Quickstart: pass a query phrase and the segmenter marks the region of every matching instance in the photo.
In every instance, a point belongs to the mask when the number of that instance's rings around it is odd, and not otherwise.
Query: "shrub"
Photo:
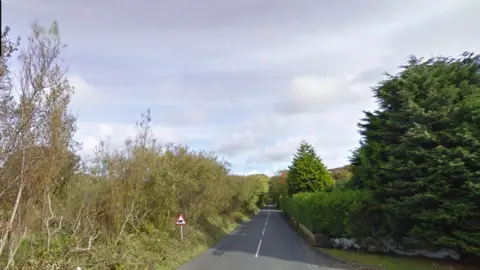
[[[350,216],[359,214],[356,211],[364,210],[361,206],[365,204],[370,200],[370,196],[368,192],[356,190],[345,190],[343,191],[335,191],[328,193],[324,192],[306,193],[299,193],[290,198],[284,196],[280,200],[280,209],[304,225],[314,233],[323,233],[332,237],[352,237],[352,228]]]

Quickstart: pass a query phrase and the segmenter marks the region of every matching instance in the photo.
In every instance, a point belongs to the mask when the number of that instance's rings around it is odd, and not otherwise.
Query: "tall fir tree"
[[[365,145],[361,141],[361,146],[353,151],[350,159],[350,163],[352,168],[352,175],[350,180],[348,183],[350,188],[359,189],[364,189],[368,183],[365,183],[366,180],[371,178],[365,175],[365,169],[367,165],[368,159],[366,159],[365,154],[366,149]]]
[[[330,187],[334,185],[334,181],[332,175],[327,170],[321,159],[317,155],[313,146],[304,141],[303,140],[294,157],[292,164],[289,168],[287,179],[288,194],[293,195],[300,192],[306,192],[325,191]]]
[[[455,58],[436,57],[425,61],[413,57],[398,75],[390,76],[373,91],[381,108],[373,113],[368,112],[360,125],[363,138],[362,155],[354,156],[354,173],[367,188],[373,191],[374,198],[384,206],[385,213],[388,213],[393,236],[413,236],[429,248],[453,248],[463,255],[480,255],[480,172],[480,63],[478,55],[466,53],[461,57]]]

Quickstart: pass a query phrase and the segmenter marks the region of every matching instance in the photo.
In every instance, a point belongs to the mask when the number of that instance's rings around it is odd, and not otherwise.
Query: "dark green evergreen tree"
[[[352,156],[350,159],[352,174],[351,180],[347,183],[348,188],[359,189],[364,189],[366,186],[365,181],[372,178],[366,176],[364,171],[366,167],[368,161],[365,157],[365,153],[366,147],[361,142],[361,146],[352,152]]]
[[[396,236],[412,235],[427,246],[437,248],[453,248],[464,255],[480,254],[480,64],[478,55],[466,53],[461,57],[457,58],[436,57],[425,61],[413,57],[397,76],[390,76],[373,91],[381,108],[373,113],[366,113],[366,117],[360,125],[363,138],[363,159],[354,156],[355,164],[354,173],[367,188],[373,191],[374,198],[383,205],[385,212],[389,214],[392,233]]]
[[[292,164],[289,168],[287,179],[288,194],[291,195],[301,192],[306,192],[325,191],[334,185],[333,177],[327,170],[325,166],[317,155],[314,148],[309,144],[304,141],[303,140],[295,155]]]

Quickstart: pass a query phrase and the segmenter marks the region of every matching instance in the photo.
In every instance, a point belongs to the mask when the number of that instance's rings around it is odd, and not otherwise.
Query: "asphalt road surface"
[[[269,206],[262,210],[247,223],[243,224],[235,231],[231,234],[221,239],[216,245],[178,269],[185,270],[287,270],[316,270],[353,269],[347,265],[332,260],[319,254],[310,247],[304,239],[300,238],[294,230],[290,227],[285,219],[280,215],[280,211],[272,208]]]

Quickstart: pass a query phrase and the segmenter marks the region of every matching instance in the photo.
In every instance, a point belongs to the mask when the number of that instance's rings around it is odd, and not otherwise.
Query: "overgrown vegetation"
[[[358,238],[394,239],[402,245],[403,239],[413,239],[414,247],[435,250],[444,248],[456,251],[462,259],[480,258],[480,78],[480,55],[466,53],[457,58],[438,57],[425,60],[412,57],[399,74],[390,75],[373,90],[380,109],[365,113],[365,117],[359,125],[362,136],[361,146],[354,152],[351,161],[352,177],[340,188],[336,188],[330,193],[303,193],[292,196],[284,196],[280,199],[282,208],[315,232],[322,232],[335,237],[352,235]],[[315,178],[316,172],[308,175],[302,174],[302,179]],[[296,185],[299,176],[286,179]],[[331,228],[329,224],[338,224],[338,228]],[[338,209],[336,214],[331,209]]]
[[[73,140],[76,120],[67,107],[74,92],[67,79],[60,55],[63,47],[56,22],[49,30],[35,24],[24,48],[19,51],[20,70],[17,75],[19,81],[14,88],[9,61],[20,48],[18,43],[8,41],[8,27],[2,33],[2,59],[0,97],[0,266],[10,269],[72,269],[78,265],[86,269],[142,269],[154,262],[157,267],[169,269],[176,268],[212,243],[220,236],[232,230],[236,220],[245,220],[245,214],[255,213],[264,202],[268,191],[268,177],[260,175],[248,176],[230,175],[227,163],[218,159],[215,154],[190,150],[187,146],[158,144],[151,131],[151,116],[148,110],[137,125],[137,136],[126,139],[123,149],[111,151],[104,143],[100,144],[93,160],[83,163],[76,154],[80,146]],[[178,230],[174,224],[178,212],[184,213],[187,223],[184,242],[180,242]]]
[[[280,171],[279,171],[273,176],[269,179],[269,193],[268,197],[272,199],[274,204],[278,204],[279,201],[281,197],[284,197],[288,195],[287,184],[287,179],[288,171],[286,170],[282,170]]]
[[[334,180],[336,184],[343,183],[349,181],[352,177],[352,166],[350,165],[347,165],[340,167],[327,170],[331,173]]]

